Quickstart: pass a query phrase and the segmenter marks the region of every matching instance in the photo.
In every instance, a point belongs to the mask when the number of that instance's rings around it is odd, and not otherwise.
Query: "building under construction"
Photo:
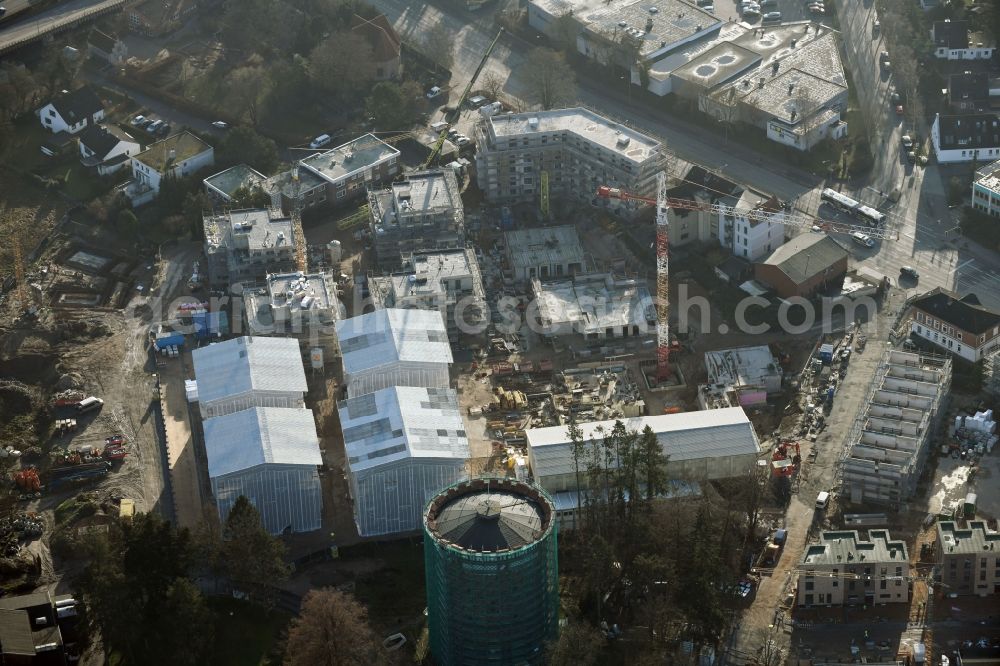
[[[950,357],[924,353],[889,350],[883,357],[847,440],[848,449],[842,462],[842,497],[854,504],[866,503],[897,505],[904,503],[914,494],[931,446],[931,441],[944,414],[950,388],[952,363]]]
[[[391,269],[400,266],[403,255],[423,250],[433,250],[465,247],[464,211],[459,184],[452,169],[410,173],[404,180],[392,184],[391,188],[369,192],[369,203],[376,256],[380,267]]]
[[[203,221],[205,252],[208,262],[208,276],[211,287],[218,289],[228,289],[232,284],[263,281],[268,273],[290,272],[296,268],[296,244],[304,241],[296,236],[293,221],[276,210],[262,209],[232,211],[224,214],[206,216]]]
[[[435,662],[441,666],[492,664],[543,664],[544,646],[558,636],[559,596],[557,552],[557,528],[554,505],[548,495],[537,487],[508,478],[476,478],[453,485],[431,499],[424,515],[424,544],[430,650]]]

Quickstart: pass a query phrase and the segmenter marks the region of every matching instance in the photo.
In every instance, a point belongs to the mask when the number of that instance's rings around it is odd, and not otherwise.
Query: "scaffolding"
[[[506,478],[477,478],[448,487],[430,501],[424,516],[424,544],[430,650],[436,663],[445,666],[473,664],[543,664],[544,645],[558,637],[559,598],[555,507],[550,497],[538,487]],[[474,547],[465,537],[491,531],[509,538],[489,549]],[[471,530],[462,530],[465,523]]]

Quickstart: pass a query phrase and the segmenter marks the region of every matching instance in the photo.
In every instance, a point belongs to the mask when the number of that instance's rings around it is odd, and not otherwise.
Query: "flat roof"
[[[0,609],[0,644],[3,654],[29,656],[36,655],[35,642],[28,614],[25,610],[14,610]]]
[[[756,455],[760,453],[760,444],[749,418],[741,407],[735,407],[675,414],[647,416],[618,419],[627,430],[641,432],[648,426],[653,430],[662,449],[671,461],[677,461],[745,455]],[[535,467],[532,471],[536,478],[574,472],[573,443],[569,438],[567,425],[533,428],[525,430],[528,448],[531,450]],[[617,420],[607,420],[580,424],[584,443],[599,440],[615,426]]]
[[[338,302],[333,287],[333,274],[329,272],[312,273],[307,274],[300,271],[292,273],[270,274],[266,277],[267,287],[273,307],[288,306],[290,310],[299,310],[303,311],[325,309],[336,306]]]
[[[294,199],[298,196],[319,187],[327,186],[327,180],[308,169],[295,167],[266,178],[265,189],[270,192],[277,191],[287,198]],[[297,171],[298,183],[296,185],[294,176]]]
[[[441,363],[450,364],[453,358],[446,328],[440,312],[414,309],[401,309],[390,308],[375,311],[337,322],[336,327],[345,372],[349,375],[390,363],[397,362]]]
[[[254,407],[221,416],[206,419],[203,424],[209,476],[215,478],[250,469],[264,464],[318,466],[323,464],[314,418],[312,411],[304,408],[271,407]]]
[[[706,352],[704,357],[709,383],[730,385],[753,386],[770,377],[782,375],[782,368],[767,345],[761,345]]]
[[[277,337],[261,337],[246,336],[212,344],[194,350],[192,356],[200,401],[204,403],[254,390],[276,392],[306,393],[308,389],[299,343],[296,339]]]
[[[985,520],[969,521],[965,528],[960,528],[954,521],[939,521],[937,527],[938,537],[944,555],[955,554],[980,554],[991,551],[995,552],[1000,551],[1000,532],[990,530]]]
[[[660,151],[661,142],[582,107],[512,114],[503,114],[490,117],[487,121],[496,137],[517,137],[531,133],[569,133],[616,153],[636,163],[641,163]]]
[[[302,165],[330,182],[335,182],[354,173],[368,168],[399,154],[398,150],[369,133],[330,150],[310,156],[300,161]]]
[[[420,215],[430,215],[442,213],[462,207],[458,184],[453,169],[410,173],[404,180],[394,182],[391,187],[391,193],[394,209],[401,215],[415,214]]]
[[[543,282],[537,279],[533,281],[533,289],[540,319],[547,325],[573,324],[575,332],[583,333],[603,331],[610,327],[643,325],[656,320],[655,304],[645,282],[632,278],[617,278],[608,274],[577,275],[568,279]]]
[[[584,7],[574,11],[574,15],[584,26],[586,30],[610,40],[618,41],[626,34],[639,43],[639,55],[645,57],[673,44],[690,38],[702,31],[721,25],[721,19],[713,14],[683,0],[656,0],[655,4],[645,0],[613,1],[600,3],[595,7]]]
[[[576,263],[583,265],[585,254],[575,227],[571,225],[561,225],[549,227],[521,229],[505,232],[506,245],[511,261],[515,268]]]
[[[831,100],[847,91],[846,84],[833,82],[797,68],[784,70],[780,75],[768,79],[763,87],[756,87],[743,97],[743,102],[789,124],[795,124],[808,119],[815,110],[828,104]]]
[[[263,186],[267,179],[264,175],[245,164],[239,164],[205,178],[203,182],[208,187],[227,198],[231,198],[234,192],[241,187],[248,187]]]
[[[481,298],[484,294],[479,268],[473,250],[469,249],[455,249],[432,252],[414,253],[406,270],[389,276],[372,278],[390,287],[397,300],[413,296],[420,296],[445,293],[449,291],[446,281],[472,278],[472,291]]]
[[[134,156],[135,159],[158,172],[163,173],[172,165],[186,160],[213,149],[210,145],[188,131],[181,131],[151,145],[144,151]]]
[[[206,217],[204,221],[205,239],[210,246],[237,249],[259,250],[271,248],[287,247],[294,242],[294,227],[291,218],[277,215],[274,211],[262,209],[249,209],[228,212],[222,215]]]
[[[858,531],[834,531],[822,532],[818,544],[807,545],[800,567],[808,565],[844,565],[851,564],[860,565],[867,563],[909,565],[905,541],[901,540],[891,540],[888,530],[868,530],[869,539],[865,540],[860,537]],[[886,576],[892,576],[896,572],[890,571]]]
[[[718,42],[686,63],[673,70],[673,76],[696,84],[706,89],[711,89],[737,76],[747,68],[752,66],[761,60],[761,55],[732,41]]]
[[[348,465],[352,473],[392,464],[409,458],[466,459],[470,457],[470,449],[455,390],[448,388],[434,388],[394,386],[343,401],[338,406]]]
[[[648,63],[650,78],[658,80],[663,80],[670,77],[673,73],[712,49],[718,45],[732,42],[749,31],[748,27],[735,23],[724,23],[719,31],[679,45],[656,57],[656,59]]]

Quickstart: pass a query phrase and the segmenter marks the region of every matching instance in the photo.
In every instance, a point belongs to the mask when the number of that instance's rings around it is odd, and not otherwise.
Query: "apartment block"
[[[976,170],[972,188],[971,204],[974,209],[995,217],[1000,217],[1000,161],[994,161]]]
[[[853,504],[879,504],[902,508],[914,494],[935,434],[945,410],[950,389],[952,362],[950,357],[923,353],[889,350],[880,361],[875,376],[849,434],[849,453],[842,463],[843,497]]]
[[[283,197],[294,200],[297,191],[301,206],[324,197],[322,191],[316,192],[317,177],[325,183],[325,200],[336,205],[365,194],[367,188],[375,184],[389,182],[400,172],[399,151],[371,134],[366,134],[338,147],[309,156],[298,163],[298,172],[293,168],[290,176],[283,176],[273,184],[279,190]],[[296,177],[301,183],[295,183]]]
[[[821,533],[819,543],[807,545],[802,561],[796,567],[799,574],[797,605],[804,606],[868,605],[891,603],[905,603],[909,601],[909,562],[905,541],[892,540],[887,530],[869,530],[867,541],[862,539],[857,531],[833,531]]]
[[[646,196],[655,196],[656,174],[663,169],[664,160],[660,142],[582,107],[515,114],[504,114],[484,119],[475,129],[477,174],[478,184],[491,202],[529,202],[539,200],[545,178],[550,196],[589,201],[595,197],[598,186],[607,185]],[[626,206],[625,202],[600,200],[608,206]]]
[[[946,593],[984,596],[1000,593],[1000,533],[989,529],[985,521],[970,521],[964,529],[951,521],[938,522],[936,544],[938,575]]]
[[[575,227],[569,224],[550,227],[521,229],[505,232],[505,243],[510,269],[514,280],[527,281],[536,278],[549,278],[569,276],[584,272],[586,264],[586,257]]]
[[[1000,312],[982,306],[977,296],[972,293],[962,296],[939,287],[911,301],[912,315],[910,324],[911,332],[946,351],[973,363],[982,359],[1000,349]]]
[[[375,242],[375,249],[379,265],[385,269],[400,267],[403,255],[421,251],[465,247],[464,213],[459,184],[452,169],[411,173],[403,180],[392,184],[389,189],[369,192],[372,232]]]
[[[776,197],[767,195],[748,188],[736,196],[729,197],[722,202],[734,207],[734,215],[720,215],[718,236],[720,244],[730,250],[734,255],[752,262],[761,260],[784,243],[784,211]]]
[[[485,292],[479,267],[475,254],[472,249],[453,249],[439,251],[415,252],[404,259],[402,270],[390,275],[369,278],[369,286],[372,300],[376,309],[391,308],[438,310],[444,317],[450,338],[461,332],[475,333],[480,331],[488,310],[485,303]]]
[[[293,270],[295,258],[295,243],[300,241],[295,236],[291,219],[271,210],[257,209],[234,211],[220,215],[205,216],[203,222],[209,281],[212,288],[227,289],[233,284],[248,282],[262,282],[269,273],[281,273]]]

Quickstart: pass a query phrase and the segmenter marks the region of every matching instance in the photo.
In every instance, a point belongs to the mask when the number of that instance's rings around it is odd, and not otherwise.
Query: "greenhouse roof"
[[[459,410],[457,394],[453,389],[396,386],[340,402],[339,410],[349,468],[354,472],[370,469],[409,458],[427,458],[464,459],[470,457],[469,444]]]
[[[200,401],[205,403],[254,390],[277,392],[297,392],[304,393],[308,390],[303,363],[298,341],[294,338],[245,336],[195,349],[192,354]]]
[[[436,362],[450,364],[453,359],[446,328],[440,312],[436,311],[409,309],[386,309],[378,310],[336,323],[345,372],[351,374],[398,361],[430,363]]]
[[[208,419],[203,423],[210,478],[215,478],[266,464],[319,466],[323,464],[312,411],[302,408],[256,407]]]

